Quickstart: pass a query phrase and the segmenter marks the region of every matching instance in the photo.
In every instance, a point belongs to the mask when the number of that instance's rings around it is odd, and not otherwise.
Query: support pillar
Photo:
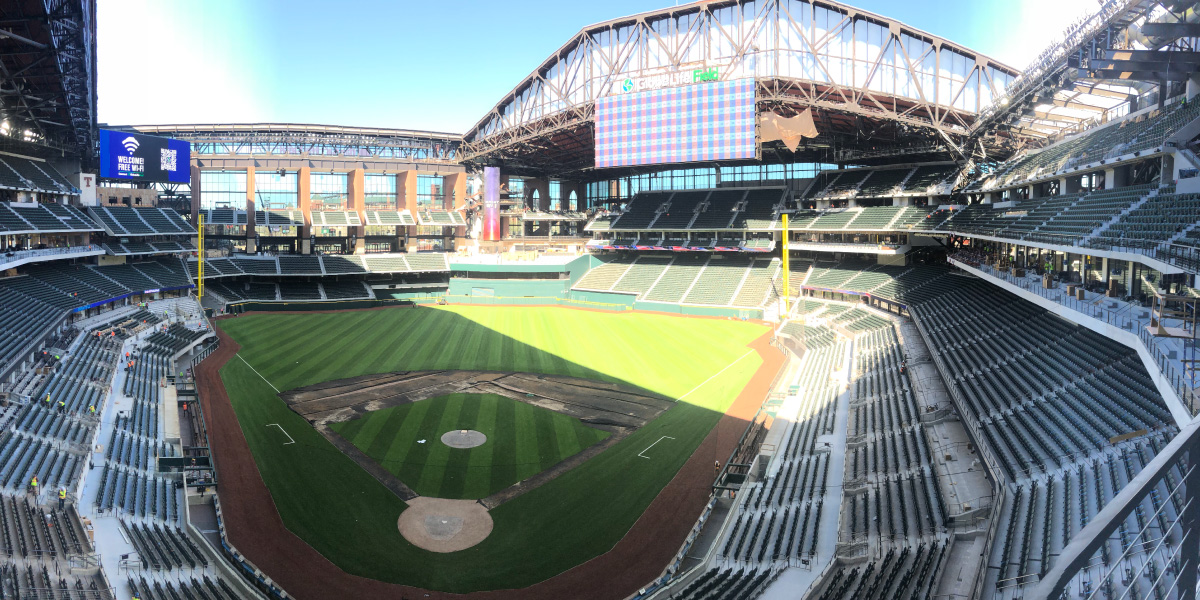
[[[505,209],[502,201],[506,199],[512,199],[508,192],[510,183],[510,178],[501,171],[499,184],[501,190],[500,194],[502,203],[501,207],[500,228],[500,239],[507,239],[511,230],[511,225],[512,217],[506,216],[503,213]]]
[[[311,168],[306,166],[300,168],[297,173],[298,207],[302,214],[303,224],[298,230],[298,238],[297,249],[302,254],[312,254],[312,242],[311,194],[310,181]]]
[[[247,213],[246,224],[246,252],[249,254],[254,254],[258,252],[256,233],[256,202],[255,179],[255,167],[252,165],[246,167],[246,209]]]
[[[193,164],[190,169],[190,179],[191,201],[190,211],[193,225],[198,222],[199,211],[201,206],[201,197],[202,193],[201,186],[201,171],[199,166]]]
[[[190,168],[191,207],[190,205],[191,222],[195,225],[198,225],[202,193],[200,170],[199,166],[193,163]],[[202,236],[192,238],[193,243],[197,245],[198,253],[204,253],[204,248],[200,247],[199,243]],[[90,236],[84,233],[84,243],[90,243]]]
[[[525,180],[525,206],[540,211],[548,211],[550,205],[549,180],[544,178]],[[533,235],[547,235],[549,231],[549,224],[546,222],[540,222],[537,230],[531,232],[526,230],[526,234]],[[537,202],[535,206],[533,201],[535,190],[537,194]]]
[[[414,170],[401,171],[397,176],[398,209],[403,210],[408,210],[415,220],[418,212],[417,191],[417,178],[418,172]],[[416,225],[406,227],[405,242],[405,252],[415,252],[415,244],[410,240],[418,234]]]
[[[443,176],[443,205],[448,211],[456,212],[456,209],[465,206],[467,173],[453,173]],[[466,247],[466,226],[461,226],[452,228],[445,228],[444,248],[450,248],[452,244],[455,249]],[[458,213],[465,217],[465,210]]]
[[[347,190],[348,210],[357,213],[361,222],[365,222],[364,204],[365,170],[360,168],[347,172]],[[347,227],[354,241],[352,252],[356,254],[365,254],[365,229],[363,225]]]

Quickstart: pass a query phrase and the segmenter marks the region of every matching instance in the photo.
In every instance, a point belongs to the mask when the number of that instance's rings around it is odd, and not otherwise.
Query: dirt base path
[[[707,503],[713,479],[712,461],[726,461],[750,419],[768,394],[771,382],[785,362],[782,352],[770,345],[770,331],[750,344],[764,362],[727,412],[676,475],[613,549],[547,580],[522,589],[456,594],[428,591],[347,574],[286,528],[256,467],[218,371],[240,348],[223,330],[217,329],[221,347],[198,366],[196,373],[211,446],[220,474],[219,492],[228,539],[237,550],[292,596],[300,600],[346,598],[445,598],[547,600],[620,600],[657,578],[680,547]]]

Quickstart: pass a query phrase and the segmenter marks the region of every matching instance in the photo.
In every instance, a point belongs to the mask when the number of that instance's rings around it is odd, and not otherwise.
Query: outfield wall
[[[326,301],[267,302],[249,301],[228,304],[227,312],[233,314],[262,311],[266,312],[279,311],[298,312],[344,310],[413,305],[412,301],[391,299],[381,299],[369,300]]]
[[[515,298],[528,297],[553,297],[560,298],[565,297],[570,285],[569,281],[565,279],[553,279],[549,280],[537,279],[526,280],[522,279],[484,279],[452,277],[447,292],[447,296],[462,296],[479,297],[485,302],[486,298],[497,297]]]

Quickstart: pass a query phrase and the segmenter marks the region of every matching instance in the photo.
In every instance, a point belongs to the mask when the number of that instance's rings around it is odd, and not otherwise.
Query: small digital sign
[[[190,143],[185,141],[133,133],[101,129],[99,133],[100,151],[100,178],[120,179],[170,183],[190,184]]]

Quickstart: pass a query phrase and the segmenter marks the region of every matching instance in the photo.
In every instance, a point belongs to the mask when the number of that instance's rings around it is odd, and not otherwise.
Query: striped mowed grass
[[[481,499],[534,475],[608,437],[610,433],[589,427],[573,417],[495,394],[472,394],[460,393],[442,396],[371,412],[359,418],[330,425],[333,429],[422,496],[455,499]],[[488,437],[484,444],[470,449],[451,448],[439,440],[444,433],[462,429],[476,430]]]

